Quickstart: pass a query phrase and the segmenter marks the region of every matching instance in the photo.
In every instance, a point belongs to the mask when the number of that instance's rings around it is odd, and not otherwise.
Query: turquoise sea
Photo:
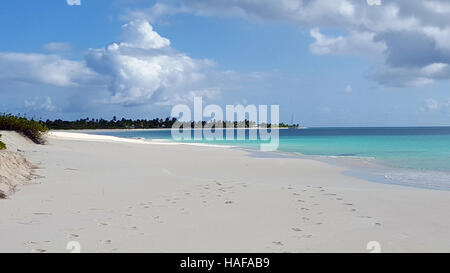
[[[279,130],[279,155],[307,157],[349,167],[348,174],[383,183],[388,183],[445,190],[450,190],[450,127],[409,127],[387,128],[356,128],[325,128],[285,129]],[[119,131],[97,132],[95,133],[128,138],[161,139],[172,140],[171,130],[134,130],[132,131]],[[204,139],[196,141],[182,140],[186,142],[197,142],[224,145],[230,145],[250,149],[258,150],[261,140],[248,140],[249,129],[246,131],[247,140],[220,140],[209,141]]]

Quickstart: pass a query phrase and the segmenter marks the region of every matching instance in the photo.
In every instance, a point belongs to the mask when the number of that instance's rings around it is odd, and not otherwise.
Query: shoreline
[[[63,129],[53,129],[50,131],[59,132],[69,132],[73,133],[80,132],[80,133],[87,132],[117,132],[138,131],[170,131],[173,129],[171,128],[150,128],[148,129],[78,129],[80,130],[70,129],[65,130]],[[260,128],[253,127],[249,128],[221,128],[224,130],[252,130],[267,129],[271,129],[269,128]],[[276,128],[279,130],[287,130],[291,129],[302,130],[307,129],[310,127],[302,128],[289,128],[284,127],[280,128]],[[186,128],[186,130],[202,130],[204,129],[196,128]]]
[[[252,157],[250,152],[242,150],[190,145],[145,145],[141,143],[100,139],[88,140],[78,137],[66,138],[54,136],[48,138],[48,145],[13,146],[22,150],[31,163],[39,166],[37,173],[41,178],[22,188],[7,200],[0,200],[0,234],[2,242],[0,252],[67,252],[65,246],[70,241],[79,241],[84,252],[325,252],[367,252],[366,246],[369,241],[379,241],[384,252],[448,252],[450,247],[447,243],[450,239],[450,219],[442,216],[447,214],[446,205],[450,196],[448,192],[374,183],[341,174],[344,168],[304,158],[290,158]]]
[[[240,146],[236,145],[216,144],[192,142],[178,142],[168,139],[153,139],[118,137],[112,136],[91,134],[94,132],[102,132],[103,130],[97,131],[93,130],[71,131],[65,131],[55,130],[50,132],[55,132],[61,136],[73,134],[87,134],[82,138],[87,139],[91,138],[106,139],[110,138],[111,141],[116,141],[147,144],[159,144],[166,143],[169,145],[185,145],[200,146],[243,150],[260,155],[267,154],[274,155],[274,157],[281,156],[290,156],[313,160],[324,163],[344,168],[342,174],[375,183],[391,185],[396,185],[424,189],[450,191],[450,186],[445,183],[445,181],[450,181],[450,173],[441,171],[424,170],[408,169],[386,165],[381,162],[374,162],[374,157],[342,156],[320,155],[310,155],[302,154],[298,152],[282,151],[262,152],[251,147]],[[418,178],[425,180],[421,184],[416,181],[412,182],[411,179],[419,180]],[[128,130],[120,130],[112,129],[113,132],[122,132]],[[168,131],[171,129],[156,129]],[[431,176],[435,181],[429,181]],[[137,129],[134,131],[143,131]]]

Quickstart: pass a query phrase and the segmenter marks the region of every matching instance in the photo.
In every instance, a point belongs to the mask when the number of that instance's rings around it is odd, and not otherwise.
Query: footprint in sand
[[[17,224],[24,225],[32,225],[39,224],[39,221],[37,221],[31,220],[33,221],[23,222],[17,222]]]
[[[50,216],[53,214],[51,213],[43,212],[39,212],[37,213],[33,213],[34,215],[41,216]]]

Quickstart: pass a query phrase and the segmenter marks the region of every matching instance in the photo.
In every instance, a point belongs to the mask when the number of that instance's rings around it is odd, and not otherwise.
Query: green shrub
[[[41,144],[45,143],[44,139],[41,135],[49,129],[40,121],[35,121],[32,119],[30,120],[25,117],[10,115],[12,114],[0,114],[0,130],[15,131],[27,137],[37,144]]]
[[[6,149],[6,145],[1,141],[0,142],[0,150]],[[0,133],[0,137],[1,139],[1,135]]]

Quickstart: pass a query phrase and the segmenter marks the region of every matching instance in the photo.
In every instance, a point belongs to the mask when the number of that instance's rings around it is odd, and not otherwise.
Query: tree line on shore
[[[73,121],[66,121],[59,119],[51,121],[50,119],[42,123],[50,129],[57,130],[71,130],[94,129],[157,129],[172,128],[175,123],[182,124],[182,128],[200,128],[208,126],[217,128],[221,125],[222,128],[252,128],[257,127],[256,123],[248,120],[237,122],[212,121],[192,122],[177,122],[177,119],[168,117],[164,119],[157,118],[149,120],[145,119],[139,119],[133,120],[124,118],[118,119],[114,116],[112,120],[86,118]],[[282,128],[291,127],[298,127],[298,125],[291,126],[283,123],[281,123],[277,126]],[[272,124],[263,124],[270,128]]]
[[[218,128],[254,128],[258,126],[255,122],[247,120],[238,122],[213,121],[191,122],[177,122],[177,119],[168,117],[164,119],[157,118],[151,119],[137,119],[135,120],[122,118],[118,119],[114,116],[111,120],[86,118],[73,121],[67,121],[59,119],[47,121],[30,119],[25,116],[8,114],[4,113],[0,115],[0,130],[11,131],[15,131],[27,137],[36,143],[43,144],[45,141],[42,135],[49,130],[63,130],[102,129],[158,129],[171,128],[175,125],[179,128],[201,128],[205,127]],[[300,125],[289,125],[281,123],[275,127],[284,128],[297,127]],[[0,141],[0,150],[6,148],[5,144]],[[270,128],[274,126],[271,124],[259,124]]]

